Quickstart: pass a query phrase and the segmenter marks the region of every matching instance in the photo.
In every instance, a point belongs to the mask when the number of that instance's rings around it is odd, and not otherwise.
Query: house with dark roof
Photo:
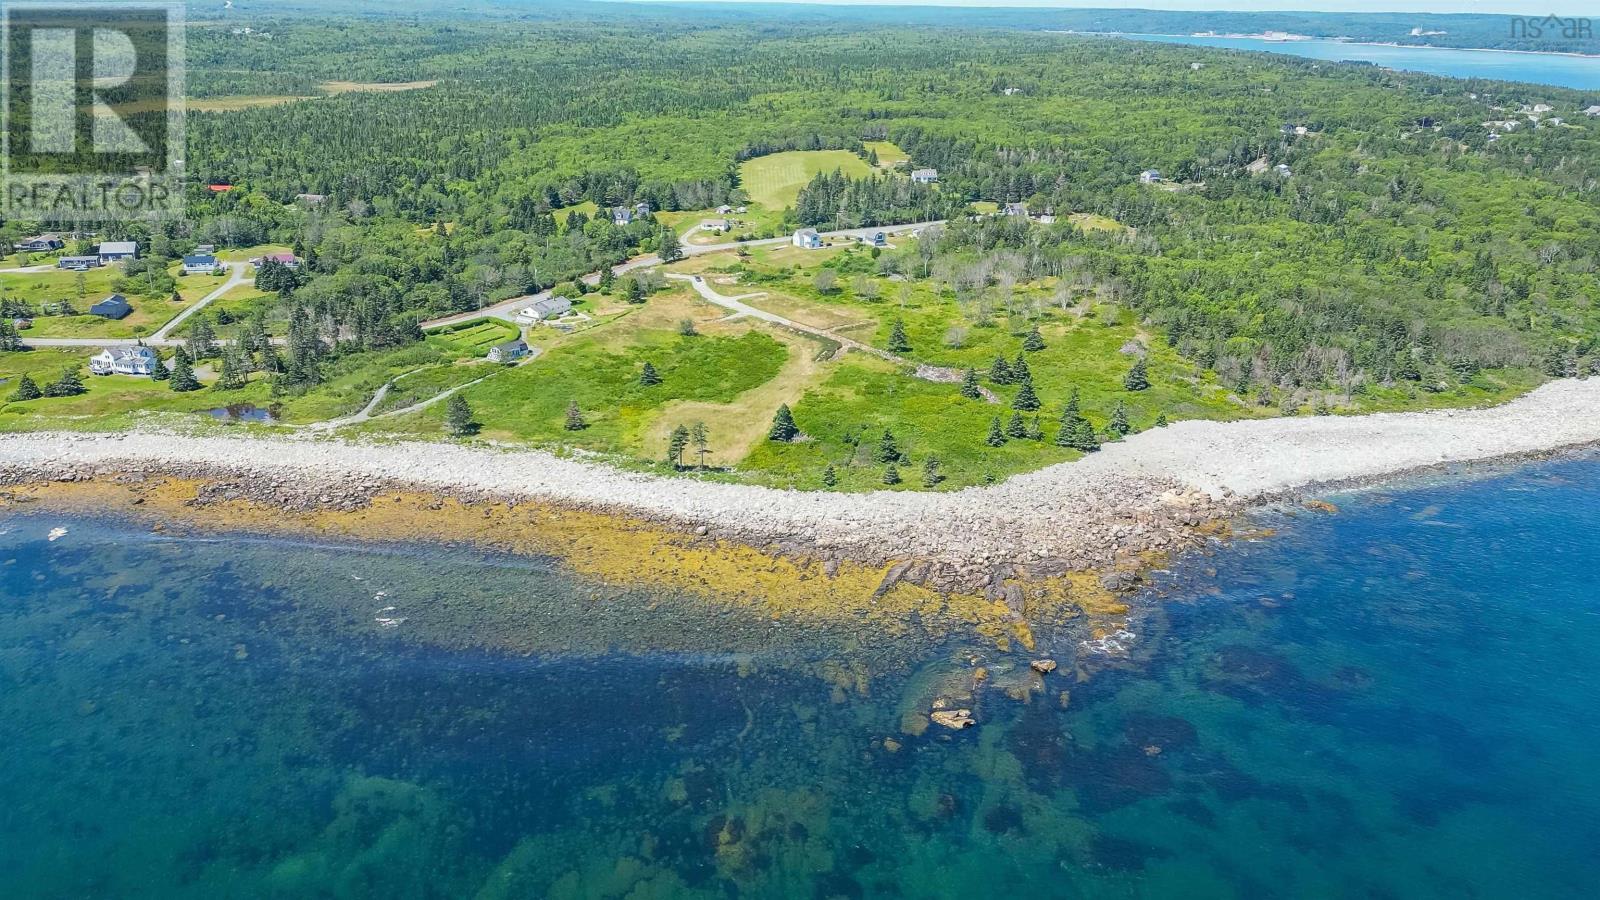
[[[121,242],[102,242],[98,248],[98,254],[102,263],[108,263],[138,258],[138,242],[123,241]]]
[[[66,245],[60,234],[52,233],[46,233],[40,235],[23,239],[14,245],[15,250],[23,252],[53,252],[61,249]]]
[[[90,314],[110,319],[123,319],[131,313],[132,308],[123,295],[115,294],[91,306],[89,310]]]
[[[184,257],[182,268],[183,273],[187,275],[196,274],[210,274],[216,271],[220,264],[213,254],[206,253],[202,254],[198,253]]]
[[[517,361],[529,355],[529,347],[525,341],[521,339],[503,343],[494,346],[487,352],[487,359],[492,362],[499,363],[507,363]]]
[[[73,271],[85,271],[92,268],[99,268],[102,264],[100,256],[63,256],[58,259],[57,264],[58,269]]]

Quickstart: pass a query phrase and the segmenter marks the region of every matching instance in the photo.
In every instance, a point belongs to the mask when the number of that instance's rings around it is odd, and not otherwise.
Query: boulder
[[[1052,659],[1045,658],[1032,661],[1029,666],[1036,672],[1042,675],[1049,674],[1057,669],[1057,663]]]
[[[956,710],[936,710],[932,712],[930,718],[934,723],[953,730],[962,730],[978,724],[972,718],[971,711],[966,709],[958,709]]]

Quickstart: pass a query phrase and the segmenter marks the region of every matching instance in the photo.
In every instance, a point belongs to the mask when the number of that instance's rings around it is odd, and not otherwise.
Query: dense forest
[[[890,140],[941,177],[936,190],[888,175],[864,181],[822,174],[803,193],[786,222],[831,227],[961,216],[972,201],[1025,202],[1034,211],[1099,214],[1125,227],[1100,232],[996,218],[953,223],[906,274],[985,283],[1071,273],[1127,300],[1173,347],[1242,388],[1300,382],[1336,385],[1362,374],[1442,385],[1484,367],[1539,365],[1552,375],[1579,371],[1596,353],[1599,245],[1600,121],[1576,112],[1600,98],[1557,88],[1469,82],[1262,55],[998,30],[923,29],[658,21],[643,29],[634,13],[581,22],[565,16],[488,22],[393,18],[258,19],[249,33],[201,24],[192,29],[190,82],[197,97],[274,92],[309,97],[324,80],[438,82],[420,90],[335,96],[191,115],[189,168],[203,181],[233,185],[223,194],[195,185],[188,222],[163,225],[165,243],[291,244],[309,260],[307,276],[281,286],[303,380],[316,380],[317,358],[414,341],[417,320],[549,287],[656,245],[662,228],[652,215],[619,227],[604,209],[646,203],[652,211],[703,210],[743,199],[737,163],[778,149],[860,149],[864,140]],[[1491,139],[1483,121],[1512,118],[1531,103],[1553,104],[1568,122]],[[124,222],[106,236],[149,238],[150,225]],[[1165,185],[1138,184],[1139,171],[1163,171]]]

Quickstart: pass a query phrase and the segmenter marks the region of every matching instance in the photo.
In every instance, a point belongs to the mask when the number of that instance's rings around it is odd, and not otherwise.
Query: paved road
[[[495,318],[514,323],[516,313],[536,301],[550,297],[550,291],[545,292],[514,298],[479,310],[452,315],[424,322],[421,327],[428,330],[485,318]],[[856,238],[867,239],[879,232],[889,235],[916,234],[932,226],[944,223],[936,221],[867,228],[860,228],[821,233],[822,238]],[[682,250],[686,258],[749,247],[776,246],[791,243],[792,235],[777,238],[701,245],[683,245]],[[613,274],[620,276],[638,269],[659,266],[663,262],[654,254],[635,258],[613,268]],[[598,285],[599,272],[584,276],[581,281],[590,286]]]
[[[229,265],[230,275],[225,283],[193,305],[185,309],[156,332],[148,343],[168,340],[169,336],[185,321],[230,291],[248,282],[249,267],[247,263],[235,263]]]
[[[143,345],[154,347],[174,347],[182,344],[183,340],[170,338],[171,333],[186,320],[230,291],[248,281],[248,265],[243,263],[230,264],[230,277],[226,282],[194,304],[185,309],[147,338],[37,338],[23,337],[23,346],[37,348],[101,348]]]

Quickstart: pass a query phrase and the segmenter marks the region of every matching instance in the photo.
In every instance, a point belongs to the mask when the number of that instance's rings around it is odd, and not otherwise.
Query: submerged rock
[[[973,726],[977,724],[973,718],[970,710],[964,709],[954,710],[936,710],[932,712],[930,718],[935,723],[953,730],[962,730]]]

